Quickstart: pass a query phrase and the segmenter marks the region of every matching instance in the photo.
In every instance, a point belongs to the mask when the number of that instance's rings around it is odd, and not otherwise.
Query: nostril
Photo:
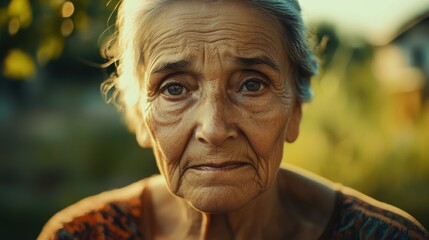
[[[196,130],[195,137],[200,143],[207,144],[218,146],[225,142],[226,140],[231,139],[237,137],[237,132],[234,127],[230,126],[226,126],[225,124],[209,124],[201,126]]]
[[[200,142],[204,144],[207,144],[208,143],[204,138],[200,136],[196,136],[196,139]]]
[[[201,112],[197,112],[196,118],[197,124],[195,131],[195,136],[196,140],[204,144],[208,144],[214,146],[218,146],[224,143],[228,139],[234,138],[238,135],[237,132],[236,126],[234,123],[233,118],[229,117],[231,112],[229,108],[222,102],[217,102],[216,99],[211,99],[211,101],[204,102],[207,104],[200,108]]]

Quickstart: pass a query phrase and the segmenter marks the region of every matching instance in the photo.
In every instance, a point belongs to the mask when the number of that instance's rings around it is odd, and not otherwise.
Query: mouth
[[[189,168],[199,171],[227,171],[232,170],[243,167],[248,165],[247,163],[237,162],[225,162],[227,163],[215,164],[207,164],[197,165]]]

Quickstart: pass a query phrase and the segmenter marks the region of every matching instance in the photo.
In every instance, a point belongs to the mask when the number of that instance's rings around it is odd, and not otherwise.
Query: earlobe
[[[144,119],[144,116],[141,110],[139,108],[137,111],[137,121],[135,125],[135,132],[137,141],[141,148],[151,148],[152,146],[151,141],[151,137],[149,131],[149,130]]]
[[[152,147],[151,136],[147,125],[145,120],[145,116],[142,110],[144,105],[140,102],[140,104],[136,105],[138,106],[135,110],[135,114],[134,118],[135,122],[134,124],[135,128],[136,139],[140,147],[145,148],[150,148]],[[141,98],[140,101],[142,101]]]
[[[151,148],[152,146],[151,142],[151,138],[148,130],[144,123],[141,122],[136,128],[136,138],[139,145],[143,148]]]
[[[289,123],[287,127],[286,132],[285,141],[289,143],[292,143],[298,138],[299,134],[299,129],[302,116],[302,105],[300,102],[296,102],[293,107],[292,114],[290,117]]]

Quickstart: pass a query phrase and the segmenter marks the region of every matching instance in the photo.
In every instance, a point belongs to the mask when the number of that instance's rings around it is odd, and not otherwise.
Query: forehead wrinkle
[[[211,45],[210,47],[226,49],[238,56],[243,56],[237,52],[246,52],[243,57],[256,56],[250,52],[259,50],[272,58],[279,66],[283,66],[283,62],[288,60],[286,56],[283,31],[277,19],[259,10],[252,7],[248,8],[245,7],[242,16],[229,11],[223,12],[213,12],[217,10],[211,5],[206,5],[199,11],[189,11],[174,3],[164,9],[164,11],[155,18],[147,34],[141,38],[146,39],[142,44],[143,61],[149,61],[152,66],[155,60],[168,56],[175,56],[179,55],[179,59],[188,59],[195,58],[192,53],[206,49],[205,45]],[[175,7],[179,7],[179,11],[174,11]],[[207,6],[211,6],[210,10]]]
[[[231,23],[236,23],[237,15],[242,19],[249,21],[256,19],[259,21],[254,21],[254,23],[259,24],[261,19],[271,24],[279,21],[269,13],[256,7],[253,4],[242,1],[226,1],[226,3],[230,3],[233,5],[241,5],[239,11],[227,9],[227,11],[221,10],[216,5],[220,4],[225,5],[225,3],[204,1],[195,1],[198,3],[204,3],[199,5],[199,10],[195,11],[189,11],[189,8],[183,9],[183,2],[176,1],[172,1],[163,7],[158,16],[162,16],[162,20],[165,21],[170,18],[177,22],[177,20],[192,21],[192,25],[199,24],[212,24],[221,21],[214,20],[214,18],[219,18],[222,20],[226,21],[232,17]],[[172,15],[171,11],[172,9],[176,10]],[[260,27],[264,29],[263,25]],[[192,5],[196,5],[192,3]]]
[[[245,31],[252,32],[257,31],[261,34],[265,34],[264,32],[272,29],[267,29],[265,25],[258,22],[246,23],[241,23],[236,20],[226,20],[222,19],[218,20],[213,19],[213,20],[206,22],[198,18],[194,18],[187,21],[183,21],[177,20],[176,22],[177,26],[167,29],[167,31],[171,32],[171,30],[175,30],[179,31],[180,27],[188,28],[194,28],[194,32],[200,32],[202,33],[215,31],[220,30],[225,30],[240,31],[247,32]],[[276,26],[273,24],[269,23],[270,26]],[[269,38],[271,35],[265,35]],[[162,28],[157,28],[160,29]]]
[[[285,48],[283,29],[279,21],[273,16],[249,3],[243,1],[211,2],[202,2],[198,1],[192,2],[172,1],[164,6],[153,19],[147,29],[144,35],[140,36],[140,51],[142,51],[143,61],[147,59],[145,55],[146,50],[150,50],[149,52],[160,44],[160,40],[174,37],[185,32],[192,32],[192,28],[195,33],[213,32],[225,30],[224,34],[231,35],[240,31],[239,35],[247,33],[263,36],[271,44],[280,43],[284,53]],[[219,5],[230,4],[232,7],[223,8]],[[184,6],[190,3],[191,8]]]
[[[177,34],[170,33],[163,38],[147,47],[143,55],[154,54],[158,54],[162,52],[174,53],[178,53],[206,44],[213,45],[224,48],[224,47],[238,49],[263,48],[265,52],[279,53],[279,51],[274,49],[279,43],[275,44],[274,39],[268,39],[263,36],[253,33],[248,38],[242,38],[245,34],[235,31],[220,34],[219,32],[213,33],[214,32],[203,34],[189,31],[185,31]],[[280,52],[284,52],[283,45],[281,45],[282,48]],[[146,55],[144,59],[148,59]]]
[[[206,34],[210,35],[220,31],[225,31],[225,34],[233,34],[239,32],[239,36],[243,34],[251,34],[264,36],[268,40],[272,42],[283,42],[283,31],[277,19],[270,17],[255,10],[255,14],[261,16],[262,21],[252,21],[254,17],[250,20],[244,19],[244,23],[237,21],[236,16],[225,16],[220,13],[207,16],[207,14],[200,17],[198,13],[191,12],[177,13],[172,17],[175,21],[167,22],[169,13],[167,8],[167,11],[163,17],[158,20],[153,21],[153,25],[148,30],[149,33],[142,37],[147,39],[143,44],[142,48],[147,49],[148,45],[157,45],[160,43],[159,39],[166,39],[187,33]],[[275,39],[275,36],[279,36],[279,33],[273,30],[277,28],[281,32],[280,39]],[[233,19],[228,19],[228,17],[233,17]],[[268,24],[271,28],[266,28]]]
[[[235,40],[234,37],[237,38],[247,37],[248,42],[260,42],[257,40],[261,40],[271,42],[272,44],[279,43],[283,43],[282,39],[276,39],[272,36],[276,36],[275,32],[272,34],[267,33],[265,28],[261,28],[260,30],[250,29],[245,29],[234,27],[229,27],[224,25],[219,27],[215,28],[206,29],[197,27],[193,22],[188,24],[183,24],[183,27],[178,27],[166,29],[162,31],[162,27],[154,31],[156,32],[151,31],[151,36],[145,42],[146,47],[152,48],[158,45],[162,44],[163,41],[168,41],[168,39],[184,39],[189,38],[189,35],[194,38],[208,38],[217,36],[222,37],[228,36],[233,40]],[[241,24],[234,23],[233,25],[239,25]]]
[[[148,70],[153,71],[158,68],[155,64],[159,66],[159,62],[173,62],[181,60],[185,60],[189,61],[198,57],[197,54],[203,54],[203,61],[206,62],[206,59],[213,59],[213,57],[217,57],[224,56],[224,54],[220,55],[212,50],[220,51],[230,56],[246,58],[253,58],[263,56],[268,57],[272,62],[278,66],[280,66],[282,59],[275,52],[271,45],[267,44],[248,44],[245,42],[231,42],[223,39],[218,42],[220,44],[212,44],[217,42],[196,41],[192,44],[185,44],[181,41],[177,42],[172,41],[169,43],[160,45],[156,51],[152,51],[151,57],[146,60],[150,61]],[[214,52],[217,56],[213,54]]]

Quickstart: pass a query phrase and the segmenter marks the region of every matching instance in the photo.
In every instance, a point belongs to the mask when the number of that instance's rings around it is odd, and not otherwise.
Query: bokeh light
[[[21,27],[29,27],[32,21],[32,11],[31,6],[29,0],[11,0],[7,8],[7,13],[10,18],[16,17],[20,23]]]
[[[73,31],[74,29],[74,25],[73,21],[69,18],[67,18],[63,20],[61,27],[61,32],[64,37],[65,37],[69,36]]]
[[[20,27],[20,23],[18,19],[14,17],[15,18],[12,18],[9,22],[8,27],[8,31],[10,35],[14,35],[19,31]]]
[[[11,49],[4,59],[3,73],[7,78],[14,79],[27,79],[34,76],[36,71],[34,62],[30,56],[26,53],[18,49]]]
[[[62,11],[61,11],[63,19],[64,18],[68,18],[72,16],[75,10],[74,4],[73,3],[69,1],[65,1],[62,6]]]

